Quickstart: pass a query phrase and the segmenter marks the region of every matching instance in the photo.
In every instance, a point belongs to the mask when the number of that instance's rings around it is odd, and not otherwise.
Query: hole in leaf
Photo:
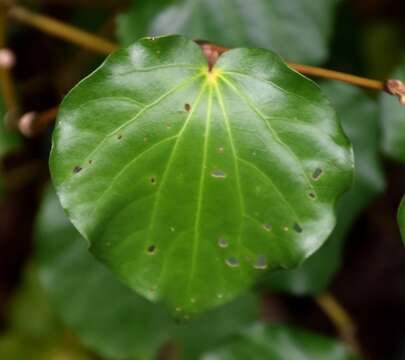
[[[82,167],[78,166],[75,166],[73,170],[74,173],[76,174],[82,171]]]
[[[268,266],[267,259],[265,255],[258,255],[255,262],[254,267],[256,269],[266,269]]]
[[[156,177],[155,176],[151,176],[149,179],[149,182],[153,185],[155,185],[157,180],[156,181]]]
[[[313,192],[311,192],[307,195],[312,199],[316,199],[316,194]]]
[[[190,112],[191,110],[191,105],[187,103],[186,103],[184,107],[185,109],[185,111]]]
[[[263,226],[262,226],[264,230],[269,231],[267,232],[271,231],[272,227],[272,225],[270,224],[263,224]]]
[[[121,140],[122,139],[122,135],[118,135],[117,139],[118,137],[118,140]]]
[[[217,298],[222,299],[223,298],[223,294],[222,293],[218,293],[217,296]]]
[[[289,230],[288,226],[284,226],[283,230],[284,228],[284,231],[288,232]]]
[[[219,147],[218,150],[219,153],[223,153],[224,152],[224,148],[223,147]]]
[[[91,165],[93,162],[93,160],[89,160],[88,163]]]
[[[293,227],[295,232],[300,233],[302,233],[303,229],[302,228],[298,223],[294,223]]]
[[[313,179],[315,180],[319,180],[323,172],[321,168],[316,168],[313,173],[312,176]]]
[[[153,244],[149,246],[147,250],[150,255],[152,255],[156,253],[156,249],[157,249],[156,245],[153,245]]]
[[[229,257],[225,260],[225,261],[228,266],[233,267],[238,267],[240,265],[239,260],[235,257],[231,256]]]
[[[225,172],[221,170],[214,170],[213,172],[212,170],[211,176],[215,178],[224,179],[226,176]]]
[[[218,243],[219,247],[223,248],[227,248],[229,244],[227,240],[226,239],[221,237],[220,239],[219,237]]]

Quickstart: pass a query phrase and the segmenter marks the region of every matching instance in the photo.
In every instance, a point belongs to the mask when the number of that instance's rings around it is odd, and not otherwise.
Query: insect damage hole
[[[259,269],[262,270],[267,268],[268,266],[267,259],[265,255],[258,255],[254,264],[255,265],[253,265],[255,269]]]
[[[153,255],[155,254],[157,249],[156,245],[152,244],[153,245],[150,245],[147,249],[148,254]]]
[[[82,171],[82,167],[79,166],[75,166],[73,170],[73,173],[77,174]]]
[[[319,180],[322,175],[323,171],[321,168],[316,168],[313,173],[312,176],[312,177],[315,181]]]
[[[185,111],[190,112],[191,110],[191,105],[188,103],[187,102],[184,106]]]
[[[298,233],[302,233],[303,229],[302,228],[298,223],[294,223],[293,227],[294,231]]]
[[[233,256],[228,257],[225,261],[226,263],[229,267],[238,267],[240,264],[239,260],[235,257]]]
[[[211,172],[211,176],[215,178],[222,179],[224,179],[226,177],[226,173],[224,171],[216,169]]]
[[[224,238],[222,237],[218,239],[218,246],[222,248],[227,248],[229,245],[228,241]]]
[[[149,179],[150,184],[155,185],[157,181],[156,177],[154,176],[150,176]]]
[[[265,231],[270,232],[272,229],[272,225],[270,224],[263,224],[262,226]]]

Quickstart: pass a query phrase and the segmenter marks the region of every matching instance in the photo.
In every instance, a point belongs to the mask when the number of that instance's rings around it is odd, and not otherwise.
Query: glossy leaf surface
[[[181,34],[194,38],[216,42],[229,47],[237,47],[241,46],[270,48],[275,50],[282,56],[292,61],[300,62],[319,63],[326,59],[336,6],[340,0],[229,0],[225,1],[207,0],[185,0],[171,1],[167,0],[153,1],[135,1],[133,6],[125,13],[118,17],[118,36],[122,44],[129,45],[140,37],[148,35]]]
[[[378,120],[378,105],[361,90],[349,85],[345,85],[337,82],[326,82],[321,85],[323,91],[331,101],[335,108],[344,130],[353,145],[356,168],[354,182],[350,191],[343,195],[338,205],[337,224],[332,234],[322,248],[296,269],[285,271],[281,271],[271,276],[267,283],[272,289],[291,293],[297,295],[305,295],[321,293],[327,289],[333,276],[340,267],[346,235],[354,221],[362,210],[366,208],[375,196],[384,190],[385,184],[381,160],[379,156],[380,142],[380,134]]]
[[[140,358],[149,357],[162,345],[169,339],[169,333],[172,323],[165,312],[147,301],[137,296],[123,285],[101,264],[88,253],[85,242],[80,235],[67,219],[53,191],[48,191],[37,222],[37,240],[38,263],[42,282],[49,294],[59,315],[67,326],[71,327],[82,340],[85,345],[109,357],[120,358],[139,356]]]
[[[388,94],[382,93],[380,98],[381,110],[381,117],[383,133],[383,151],[389,156],[401,162],[405,162],[405,105],[400,105],[397,98]],[[405,57],[404,55],[401,63],[391,76],[394,79],[402,79],[405,83]]]
[[[234,49],[223,55],[210,72],[202,51],[195,43],[180,36],[170,36],[142,40],[114,54],[94,73],[78,85],[64,100],[55,132],[51,160],[51,172],[59,197],[71,220],[91,245],[91,251],[111,268],[132,288],[152,301],[163,301],[176,316],[187,318],[191,315],[229,301],[246,289],[267,269],[288,268],[297,265],[316,250],[330,234],[335,224],[334,203],[351,183],[353,163],[351,148],[336,119],[334,111],[315,84],[287,67],[275,53],[261,49]]]
[[[160,347],[169,341],[175,343],[182,353],[182,359],[196,359],[199,354],[252,321],[257,317],[257,303],[255,295],[247,295],[233,303],[202,316],[186,325],[179,325],[172,321],[161,307],[150,303],[129,290],[122,284],[100,263],[87,251],[85,241],[66,218],[54,192],[50,189],[45,197],[37,223],[37,240],[38,254],[37,258],[42,282],[48,292],[57,312],[63,320],[86,345],[110,359],[137,358],[154,358]]]
[[[354,360],[358,358],[350,353],[348,349],[339,341],[296,328],[276,325],[269,326],[259,323],[253,326],[236,337],[227,344],[210,353],[202,357],[202,360],[243,360],[247,359],[258,360],[266,359],[277,360],[302,360],[306,359],[317,360]]]

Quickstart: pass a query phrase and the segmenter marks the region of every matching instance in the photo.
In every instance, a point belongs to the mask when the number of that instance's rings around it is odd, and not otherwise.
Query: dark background
[[[396,213],[399,202],[405,191],[405,174],[403,166],[386,159],[384,163],[387,176],[387,188],[357,220],[347,239],[342,268],[334,279],[331,290],[353,317],[358,327],[358,334],[362,347],[369,359],[405,359],[405,253],[396,222]],[[405,49],[405,2],[396,0],[353,0],[344,2],[339,8],[332,44],[332,54],[327,66],[333,68],[374,78],[384,79],[398,61],[400,55]],[[40,198],[41,191],[48,178],[47,161],[51,129],[46,129],[43,136],[25,140],[25,150],[21,153],[8,156],[3,163],[7,172],[35,162],[34,169],[27,168],[20,175],[20,186],[9,194],[0,204],[0,329],[6,331],[7,306],[20,283],[23,269],[31,257],[33,249],[33,223]],[[18,61],[13,73],[17,82],[23,109],[39,111],[48,109],[58,104],[65,93],[82,77],[103,58],[32,29],[16,24],[11,30],[9,46],[15,53]],[[125,3],[111,1],[102,8],[94,5],[95,1],[89,1],[83,6],[73,6],[74,1],[40,1],[44,6],[42,12],[111,38],[114,32],[113,15],[125,7]],[[272,316],[267,306],[273,302],[278,304],[278,316],[305,327],[334,335],[335,331],[329,321],[310,297],[298,298],[281,295],[265,295],[263,316]],[[96,12],[98,16],[92,16],[90,21],[87,15]]]

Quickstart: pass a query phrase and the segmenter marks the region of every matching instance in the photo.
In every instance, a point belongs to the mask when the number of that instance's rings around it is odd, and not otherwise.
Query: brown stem
[[[347,83],[353,85],[373,90],[381,91],[385,90],[384,82],[380,81],[357,76],[336,71],[317,67],[311,66],[292,63],[287,63],[290,67],[299,72],[306,75],[311,76],[328,79],[335,80]]]
[[[318,296],[315,300],[319,306],[334,325],[340,336],[355,354],[361,354],[361,347],[357,340],[356,335],[356,326],[353,320],[348,313],[333,295],[329,293],[325,293],[325,294]]]
[[[97,36],[47,16],[37,14],[21,6],[11,6],[8,12],[9,16],[13,19],[47,33],[94,51],[103,54],[108,54],[118,49],[118,45],[110,41]]]
[[[16,93],[15,86],[11,76],[10,70],[14,63],[13,58],[13,54],[9,49],[5,49],[6,45],[6,17],[4,13],[0,11],[0,48],[1,54],[3,58],[7,57],[11,59],[8,61],[3,61],[0,65],[0,85],[1,93],[4,99],[5,104],[8,111],[13,113],[17,111],[18,107],[18,103]]]
[[[86,48],[106,55],[118,49],[119,45],[110,41],[84,31],[55,19],[43,15],[37,14],[21,6],[11,6],[9,10],[9,15],[14,19],[50,34],[82,46]],[[392,80],[382,81],[375,80],[340,72],[302,64],[288,63],[291,68],[303,74],[316,77],[330,79],[340,81],[357,86],[373,90],[384,91],[392,95],[398,96],[402,103],[405,102],[405,88],[396,86],[395,91],[392,90]],[[200,45],[206,55],[211,69],[220,55],[230,49],[203,41],[197,41]],[[394,80],[398,83],[400,80]]]
[[[392,94],[391,92],[387,91],[385,82],[374,80],[353,75],[332,70],[312,66],[293,63],[287,63],[289,67],[305,75],[334,80],[345,82],[357,86],[373,90],[382,91],[386,91]],[[198,40],[197,42],[201,47],[208,60],[210,67],[211,68],[222,54],[229,50],[228,48],[214,44],[207,43],[207,42]]]

